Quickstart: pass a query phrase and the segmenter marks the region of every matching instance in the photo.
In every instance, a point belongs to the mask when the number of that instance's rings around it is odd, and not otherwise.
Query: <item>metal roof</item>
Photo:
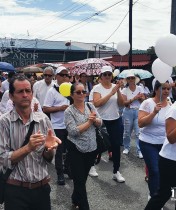
[[[101,51],[105,51],[109,50],[110,51],[114,51],[114,48],[109,47],[104,45],[102,45],[95,43],[86,43],[71,41],[52,41],[37,39],[21,39],[5,38],[1,38],[0,41],[0,47],[3,48],[14,48],[33,49],[52,50],[66,50],[85,51],[95,51],[95,49],[96,47],[98,51],[100,46]],[[70,46],[66,46],[66,43],[71,43]]]

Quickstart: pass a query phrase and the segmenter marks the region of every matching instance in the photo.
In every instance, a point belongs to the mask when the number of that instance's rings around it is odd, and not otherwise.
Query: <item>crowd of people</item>
[[[98,176],[95,166],[95,161],[97,157],[96,127],[105,126],[109,135],[111,146],[108,151],[109,157],[113,162],[112,179],[121,183],[125,183],[125,178],[120,170],[121,154],[121,147],[123,147],[122,155],[128,155],[130,152],[130,145],[133,132],[136,145],[136,156],[141,159],[144,159],[148,173],[148,189],[149,187],[148,203],[145,209],[150,210],[160,210],[171,196],[171,188],[176,186],[175,174],[176,154],[175,150],[176,144],[176,106],[169,97],[171,96],[171,90],[175,88],[175,84],[171,79],[162,84],[154,78],[153,85],[153,90],[149,90],[145,84],[144,80],[140,80],[139,76],[130,71],[127,75],[125,79],[113,78],[113,69],[109,66],[103,66],[99,77],[93,80],[93,76],[88,76],[85,71],[79,75],[71,76],[69,70],[62,65],[55,70],[49,66],[44,69],[42,77],[38,78],[33,74],[14,73],[2,74],[1,79],[0,126],[0,160],[1,170],[5,171],[9,168],[13,170],[8,178],[5,193],[5,210],[20,209],[18,210],[29,209],[33,210],[42,209],[51,210],[50,191],[51,191],[49,183],[50,178],[47,164],[54,158],[58,185],[65,185],[65,173],[70,172],[70,176],[73,180],[73,192],[71,196],[72,209],[88,210],[90,209],[86,191],[86,183],[88,176]],[[58,87],[64,82],[71,83],[70,97],[66,97],[61,94]],[[27,137],[32,123],[34,123],[33,133],[28,137],[28,141],[24,146],[23,143]]]

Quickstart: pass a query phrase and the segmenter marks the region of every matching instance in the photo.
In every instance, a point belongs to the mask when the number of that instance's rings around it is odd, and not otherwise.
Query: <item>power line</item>
[[[118,26],[106,40],[102,43],[100,44],[103,44],[107,42],[115,33],[120,27],[123,22],[129,13],[129,10],[125,15],[124,17]]]
[[[121,3],[122,2],[127,0],[121,0],[108,7],[104,9],[99,11],[88,17],[75,24],[64,29],[63,30],[49,36],[45,38],[44,39],[46,40],[52,37],[62,33],[70,29],[75,27],[75,26],[79,25],[84,22],[94,17],[95,16],[97,16],[107,10],[108,10],[116,5]],[[24,46],[27,47],[32,45],[27,45],[29,46]],[[47,43],[43,44],[44,45]]]
[[[77,7],[74,9],[75,8],[70,9],[70,12],[69,11],[69,10],[65,12],[69,12],[69,13],[63,15],[63,14],[60,15],[55,17],[54,19],[49,21],[47,23],[43,23],[45,24],[39,28],[41,29],[38,29],[38,33],[39,32],[46,29],[47,26],[52,24],[56,22],[58,18],[63,18],[68,16],[78,10],[81,9],[81,8],[86,6],[88,2],[94,1],[92,0],[91,1],[89,0],[90,1],[85,0],[82,4],[81,6]],[[84,3],[85,2],[87,3]]]
[[[87,0],[89,1],[86,0],[82,3],[81,3],[82,5],[78,7],[73,11],[71,11],[73,8],[70,9],[68,11],[70,10],[71,12],[65,15],[64,13],[64,15],[62,14],[54,18],[54,19],[52,17],[50,21],[48,21],[47,25],[50,23],[52,23],[56,21],[51,22],[51,20],[53,20],[59,18],[57,17],[62,17],[62,18],[67,16],[78,10],[83,7],[87,5],[88,2],[94,1],[92,0]],[[39,31],[40,32],[45,29],[46,29],[46,22],[45,24],[45,28],[43,25],[40,30],[40,28],[37,28],[38,29],[37,33]],[[77,1],[73,3],[69,6],[67,7],[66,7],[68,10],[68,7],[70,7],[75,4],[81,1]],[[22,44],[26,44],[30,41],[26,41]],[[84,4],[83,4],[85,1],[86,3]],[[34,27],[33,31],[35,29]],[[37,25],[35,26],[37,27]],[[40,25],[41,27],[41,24]],[[23,36],[24,38],[24,35]]]
[[[123,22],[129,13],[129,10],[125,15],[120,23],[117,27],[106,40],[102,43],[100,44],[103,44],[107,42],[115,33],[120,27]],[[138,1],[140,0],[137,0],[137,1],[133,3],[133,7]]]

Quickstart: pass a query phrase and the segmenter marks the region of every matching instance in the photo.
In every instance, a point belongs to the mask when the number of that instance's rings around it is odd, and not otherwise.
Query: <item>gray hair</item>
[[[54,69],[50,66],[49,66],[47,67],[43,70],[43,74],[44,73],[48,70],[50,70],[54,76]]]

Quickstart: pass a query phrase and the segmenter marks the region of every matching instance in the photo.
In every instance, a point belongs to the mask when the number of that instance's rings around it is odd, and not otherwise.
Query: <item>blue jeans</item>
[[[139,134],[138,117],[138,110],[134,109],[126,108],[124,108],[123,113],[124,130],[123,139],[124,149],[126,149],[130,150],[130,146],[131,136],[132,131],[134,128],[136,144],[136,148],[137,154],[140,152],[139,141]]]
[[[148,185],[150,193],[151,198],[152,197],[158,193],[159,187],[159,183],[160,179],[159,174],[159,153],[161,149],[162,145],[163,144],[152,144],[144,142],[140,140],[139,143],[143,157],[148,169],[149,175]]]

